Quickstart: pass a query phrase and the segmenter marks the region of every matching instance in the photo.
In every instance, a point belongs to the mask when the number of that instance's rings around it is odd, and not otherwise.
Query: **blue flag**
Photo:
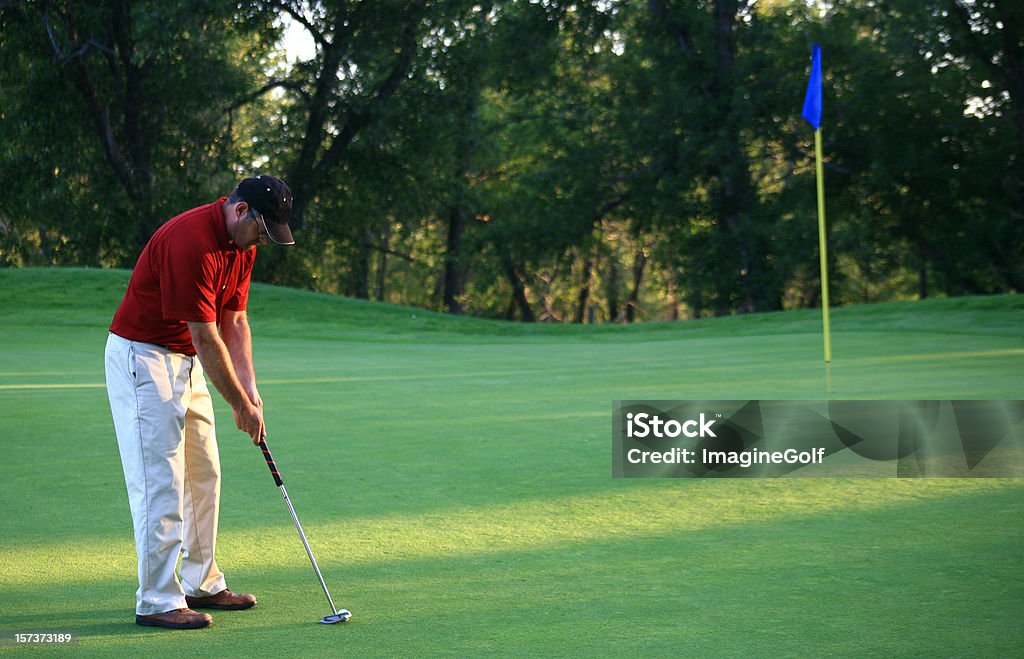
[[[821,51],[818,44],[814,44],[812,48],[812,67],[805,98],[802,115],[816,130],[820,129],[822,113],[822,80]]]

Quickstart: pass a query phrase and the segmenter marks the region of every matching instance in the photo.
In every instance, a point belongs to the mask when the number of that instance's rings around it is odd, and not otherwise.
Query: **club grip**
[[[264,457],[277,486],[279,487],[283,485],[283,483],[273,458],[266,442],[266,438],[262,437],[259,443],[259,445],[263,453]]]

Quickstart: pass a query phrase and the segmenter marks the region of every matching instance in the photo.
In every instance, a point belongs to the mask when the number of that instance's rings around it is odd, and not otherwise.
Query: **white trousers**
[[[110,333],[105,350],[106,383],[129,498],[138,562],[137,614],[148,615],[186,607],[185,595],[208,597],[227,587],[214,558],[219,517],[220,465],[214,422],[212,399],[198,358],[176,353],[159,346],[131,341]],[[180,555],[180,582],[176,571]]]

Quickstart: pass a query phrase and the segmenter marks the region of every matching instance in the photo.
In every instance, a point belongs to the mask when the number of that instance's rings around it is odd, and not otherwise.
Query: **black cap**
[[[295,242],[288,224],[292,214],[293,197],[287,184],[280,179],[269,175],[261,175],[245,179],[237,186],[237,193],[244,200],[263,218],[264,228],[273,242],[283,245],[293,245]]]

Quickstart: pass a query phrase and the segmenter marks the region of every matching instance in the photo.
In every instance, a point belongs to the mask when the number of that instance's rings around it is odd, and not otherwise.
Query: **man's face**
[[[239,248],[244,250],[256,247],[258,245],[268,244],[270,239],[265,227],[265,220],[256,210],[244,203],[235,205],[235,211],[237,219],[234,228],[232,239]]]

